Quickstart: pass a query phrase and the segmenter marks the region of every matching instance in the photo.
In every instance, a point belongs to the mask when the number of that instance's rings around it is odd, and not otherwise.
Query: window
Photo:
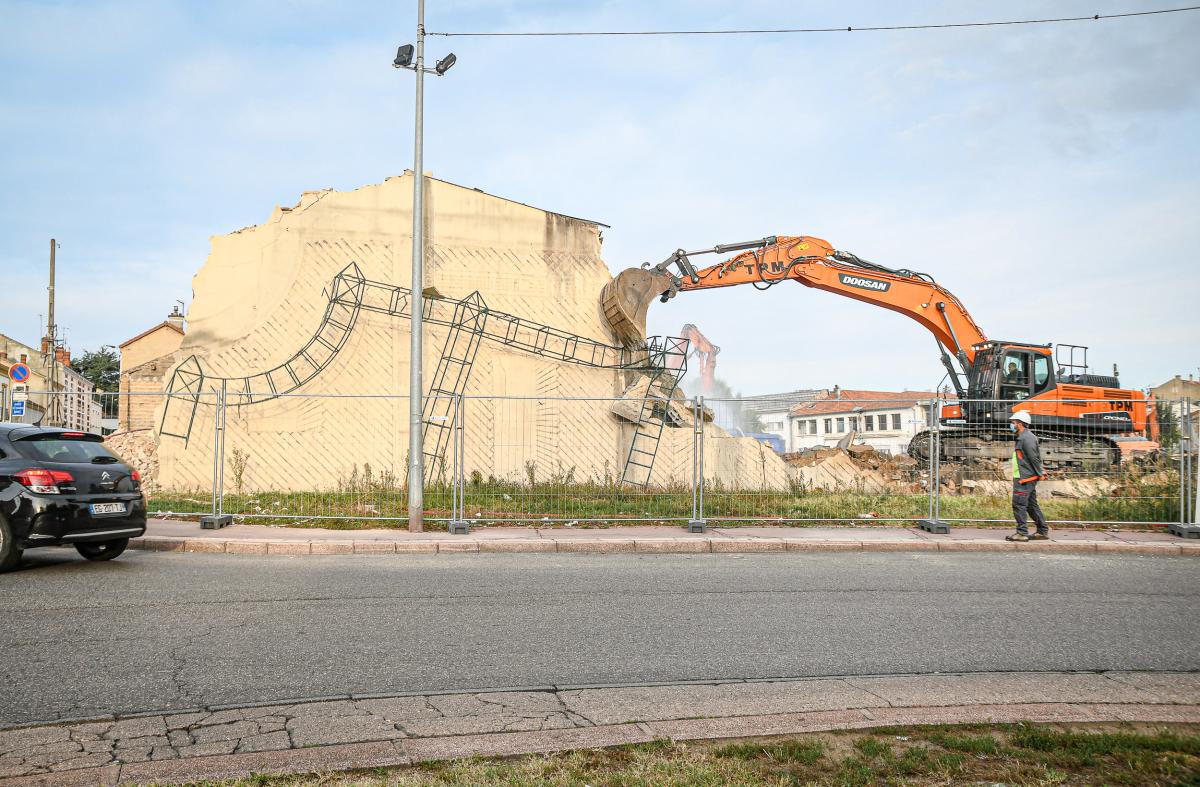
[[[824,431],[827,435],[833,431],[832,426],[832,419],[826,418],[824,421]]]
[[[864,418],[864,427],[866,431],[874,431],[874,416],[870,415],[866,415]]]
[[[892,429],[897,431],[901,430],[901,414],[897,413],[891,414],[892,425]]]
[[[1019,401],[1030,397],[1030,360],[1029,353],[1022,351],[1008,351],[1004,355],[1001,365],[1000,398],[1006,400]]]
[[[1005,356],[1002,366],[1003,383],[1011,385],[1028,385],[1027,354],[1022,352],[1008,352]]]
[[[817,435],[817,422],[815,419],[808,421],[808,427],[810,435]]]
[[[43,462],[81,464],[97,463],[113,463],[121,461],[98,440],[76,439],[51,433],[44,437],[37,436],[27,439],[18,441],[17,449],[26,457]]]
[[[1049,356],[1037,355],[1034,359],[1034,387],[1035,393],[1039,393],[1046,388],[1050,377]]]
[[[836,420],[837,432],[840,433],[845,431],[845,419],[842,417],[838,417]]]
[[[849,417],[849,429],[852,431],[856,431],[858,428],[858,417]]]

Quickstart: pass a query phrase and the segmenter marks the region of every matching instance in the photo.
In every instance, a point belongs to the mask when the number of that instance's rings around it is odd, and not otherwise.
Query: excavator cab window
[[[1030,362],[1030,354],[1024,351],[1009,350],[1004,354],[1001,366],[1000,398],[1006,400],[1020,401],[1026,399],[1031,395]]]
[[[1051,378],[1050,357],[1038,354],[1033,358],[1033,390],[1035,395],[1047,390],[1051,383]]]

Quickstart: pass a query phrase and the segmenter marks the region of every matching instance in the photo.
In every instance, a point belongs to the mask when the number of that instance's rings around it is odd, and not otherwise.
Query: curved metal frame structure
[[[480,341],[485,339],[522,352],[587,367],[646,372],[653,381],[642,408],[646,417],[660,420],[657,429],[647,429],[639,419],[622,479],[624,484],[646,487],[666,411],[665,400],[670,398],[687,368],[688,339],[649,337],[643,346],[630,348],[610,345],[509,314],[488,309],[480,293],[475,292],[461,300],[427,296],[421,298],[422,320],[450,328],[425,404],[423,419],[426,439],[435,430],[434,448],[425,450],[427,476],[444,470],[444,454],[453,425],[453,399],[464,391]],[[335,276],[326,292],[328,301],[322,320],[311,339],[290,358],[272,369],[241,377],[218,377],[207,374],[198,356],[190,355],[175,369],[167,388],[167,400],[160,424],[160,434],[188,441],[206,382],[223,394],[238,397],[237,407],[263,403],[295,391],[318,376],[338,356],[363,310],[405,318],[411,317],[412,290],[366,279],[353,261]],[[632,463],[640,472],[630,473]]]

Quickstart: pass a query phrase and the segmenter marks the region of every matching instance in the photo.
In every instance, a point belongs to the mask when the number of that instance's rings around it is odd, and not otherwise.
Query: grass
[[[259,776],[221,783],[227,787],[247,785],[506,785],[618,787],[705,785],[893,785],[992,784],[1021,785],[1200,785],[1200,728],[1187,725],[1016,725],[899,728],[814,734],[724,743],[691,744],[662,741],[604,750],[587,750],[504,759],[473,759],[358,772],[286,777]]]
[[[467,520],[502,524],[565,523],[593,526],[625,520],[639,520],[638,524],[670,523],[675,525],[692,517],[692,494],[688,487],[638,492],[603,483],[546,483],[484,482],[465,486],[464,510]],[[928,498],[922,493],[871,494],[857,491],[831,492],[822,490],[770,491],[730,491],[717,488],[704,491],[704,516],[724,523],[795,520],[862,524],[871,520],[917,520],[928,515]],[[405,526],[407,503],[405,486],[379,486],[325,491],[226,493],[223,509],[255,523],[342,529]],[[1111,495],[1076,499],[1048,498],[1041,503],[1045,513],[1052,520],[1087,522],[1162,522],[1178,520],[1178,490],[1139,486],[1119,489]],[[1010,521],[1012,514],[1008,497],[980,495],[943,495],[940,504],[941,518]],[[150,510],[180,513],[204,513],[211,510],[211,493],[204,491],[181,493],[157,491],[150,494]],[[453,492],[447,484],[432,484],[425,489],[426,517],[450,518]]]

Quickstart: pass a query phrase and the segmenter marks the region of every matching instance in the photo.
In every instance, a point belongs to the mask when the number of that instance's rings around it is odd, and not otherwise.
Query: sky
[[[813,235],[882,265],[928,272],[960,298],[990,338],[1086,344],[1095,372],[1119,364],[1123,384],[1140,388],[1200,370],[1200,12],[1095,22],[960,30],[673,38],[428,38],[430,59],[453,50],[458,62],[446,78],[426,80],[425,169],[442,179],[555,211],[605,222],[603,257],[613,273],[674,251],[774,235]],[[176,300],[191,301],[191,279],[208,255],[210,237],[264,221],[275,205],[294,205],[303,191],[375,184],[412,166],[413,78],[389,66],[397,45],[413,39],[416,1],[318,0],[114,0],[110,2],[0,1],[0,331],[31,344],[43,333],[48,243],[58,238],[58,320],[74,353],[124,341],[164,318]],[[898,314],[786,282],[764,293],[747,287],[686,294],[650,310],[651,333],[673,334],[690,321],[721,347],[716,374],[741,393],[762,394],[811,387],[931,389],[944,375],[931,335]],[[1167,0],[954,0],[825,0],[671,1],[427,0],[429,32],[877,25],[1109,13],[1171,7]]]

